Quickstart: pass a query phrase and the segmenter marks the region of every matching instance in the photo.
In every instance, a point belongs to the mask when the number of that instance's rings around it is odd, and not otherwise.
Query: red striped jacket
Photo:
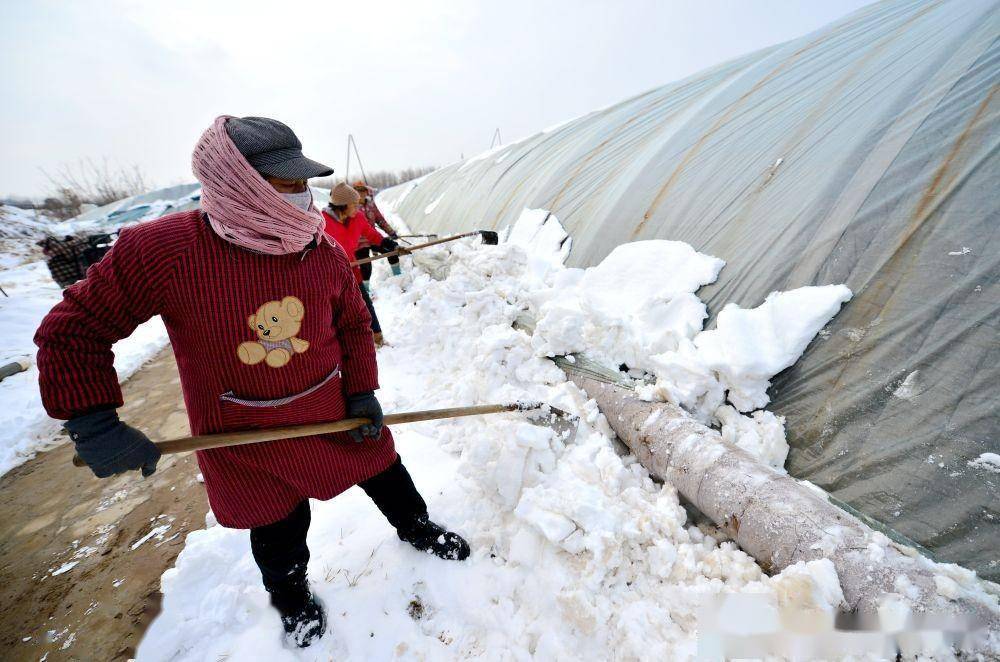
[[[62,419],[124,404],[113,364],[112,343],[130,335],[139,324],[158,314],[163,318],[174,351],[192,433],[200,434],[336,420],[345,417],[345,395],[378,388],[377,369],[368,313],[342,248],[327,240],[311,251],[279,256],[254,253],[224,241],[213,232],[199,210],[178,213],[124,231],[106,258],[88,270],[86,278],[66,290],[63,299],[44,319],[35,337],[43,403],[50,416]],[[325,435],[197,452],[212,509],[221,525],[239,528],[258,526],[282,519],[305,497],[327,499],[387,468],[397,457],[388,428],[380,440],[356,444],[345,434]]]

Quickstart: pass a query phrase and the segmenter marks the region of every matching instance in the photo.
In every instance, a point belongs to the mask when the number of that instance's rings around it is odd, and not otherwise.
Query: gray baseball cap
[[[307,158],[303,155],[301,143],[293,131],[286,125],[274,119],[259,117],[230,118],[225,124],[228,135],[238,150],[259,173],[283,179],[294,180],[328,176],[335,172],[332,168]]]

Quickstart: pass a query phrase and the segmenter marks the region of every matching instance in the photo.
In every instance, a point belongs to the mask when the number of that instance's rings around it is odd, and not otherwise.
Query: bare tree
[[[368,174],[366,178],[367,184],[377,189],[389,188],[412,180],[430,173],[438,168],[432,166],[406,168],[396,171],[378,171]],[[335,177],[327,177],[310,180],[310,185],[322,188],[330,188],[342,179]]]
[[[80,213],[83,204],[88,203],[100,206],[146,192],[149,188],[144,173],[138,165],[125,166],[119,165],[112,166],[107,159],[97,162],[92,159],[85,159],[73,164],[61,164],[52,175],[43,169],[42,171],[52,187],[52,193],[44,201],[42,207],[56,217],[62,219],[69,218]]]

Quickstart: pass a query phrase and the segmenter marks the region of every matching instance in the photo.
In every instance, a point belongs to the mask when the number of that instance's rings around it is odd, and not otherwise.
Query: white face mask
[[[298,193],[282,193],[281,195],[291,204],[307,212],[312,207],[313,199],[311,189],[307,186],[305,191]]]

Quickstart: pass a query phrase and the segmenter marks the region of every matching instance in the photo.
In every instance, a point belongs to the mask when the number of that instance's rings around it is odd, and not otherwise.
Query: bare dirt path
[[[163,457],[153,477],[143,480],[136,473],[98,481],[89,470],[71,466],[72,445],[64,443],[2,476],[0,485],[0,660],[123,660],[131,658],[146,626],[159,610],[159,577],[172,565],[189,531],[202,528],[208,507],[193,453]],[[125,403],[122,418],[157,439],[187,435],[188,431],[173,354],[167,349],[124,384]]]

